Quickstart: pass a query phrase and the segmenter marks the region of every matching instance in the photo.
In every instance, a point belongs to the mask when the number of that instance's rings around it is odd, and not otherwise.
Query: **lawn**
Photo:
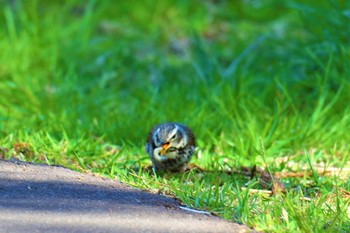
[[[81,171],[88,171],[114,178],[147,191],[175,197],[189,208],[203,210],[232,221],[243,223],[257,230],[269,232],[350,232],[350,1],[334,0],[322,1],[302,0],[280,1],[276,0],[246,1],[205,0],[201,1],[107,1],[38,1],[2,0],[0,6],[0,159],[14,158],[31,162],[63,165]],[[147,133],[156,124],[173,120],[188,125],[195,133],[198,148],[191,163],[203,169],[195,168],[185,173],[156,176],[146,170],[151,163],[144,149]]]

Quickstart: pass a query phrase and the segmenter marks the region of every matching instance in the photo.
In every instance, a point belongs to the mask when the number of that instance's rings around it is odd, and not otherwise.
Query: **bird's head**
[[[163,156],[185,146],[188,140],[183,128],[180,125],[172,123],[167,123],[169,124],[165,124],[161,125],[157,130],[156,129],[153,135],[153,140],[159,155]]]

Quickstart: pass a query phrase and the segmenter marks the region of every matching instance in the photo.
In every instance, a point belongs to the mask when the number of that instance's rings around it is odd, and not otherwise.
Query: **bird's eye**
[[[171,139],[175,139],[176,138],[176,134],[174,134],[171,138]]]
[[[160,139],[158,134],[155,134],[154,137],[154,139],[153,139],[156,145],[159,145],[161,140]]]

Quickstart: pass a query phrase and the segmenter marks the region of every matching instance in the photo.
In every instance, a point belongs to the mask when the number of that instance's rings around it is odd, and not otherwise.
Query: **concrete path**
[[[203,214],[197,214],[180,209],[178,203],[172,199],[138,190],[115,180],[111,180],[88,174],[83,174],[58,166],[38,165],[16,161],[6,161],[0,160],[0,232],[107,232],[241,232],[254,232],[247,227]]]

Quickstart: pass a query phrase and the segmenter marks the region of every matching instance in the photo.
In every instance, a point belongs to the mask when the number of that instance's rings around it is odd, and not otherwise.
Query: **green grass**
[[[322,176],[315,171],[318,166],[349,169],[350,165],[350,91],[350,3],[346,1],[245,1],[186,1],[169,1],[155,3],[151,1],[58,1],[0,1],[0,157],[7,159],[13,157],[27,161],[59,164],[80,170],[84,169],[118,179],[139,188],[176,197],[187,206],[210,211],[226,219],[243,223],[262,231],[273,232],[348,232],[350,228],[349,197],[350,179],[336,173],[332,176]],[[141,170],[151,164],[143,148],[148,131],[156,123],[174,121],[186,124],[193,130],[197,138],[198,150],[192,162],[208,171],[156,177]],[[225,174],[224,170],[240,171],[240,166],[251,167],[267,167],[268,172],[305,172],[305,176],[282,178],[287,193],[274,196],[248,191],[254,189],[264,189],[256,178],[250,179],[242,175]]]

